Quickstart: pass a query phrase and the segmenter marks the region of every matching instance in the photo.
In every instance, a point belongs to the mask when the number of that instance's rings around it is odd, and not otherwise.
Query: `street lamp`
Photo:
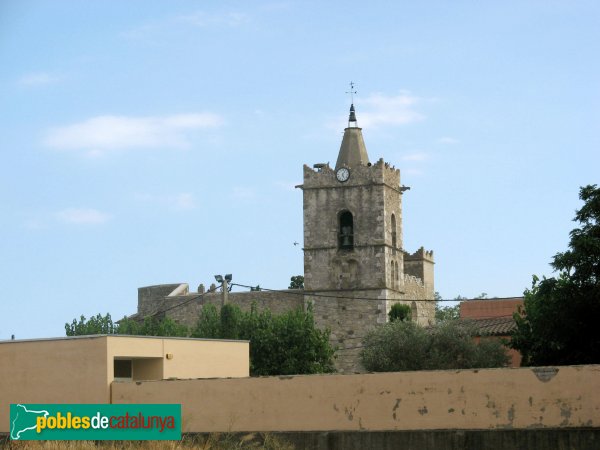
[[[222,290],[222,306],[224,306],[227,302],[228,304],[228,285],[232,280],[232,274],[226,274],[224,278],[222,275],[215,275],[214,277],[217,282],[221,284]]]

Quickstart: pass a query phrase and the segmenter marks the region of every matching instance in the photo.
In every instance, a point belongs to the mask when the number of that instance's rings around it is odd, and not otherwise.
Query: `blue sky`
[[[290,276],[303,272],[302,241],[302,193],[293,187],[302,182],[302,165],[336,160],[349,105],[348,82],[357,83],[355,105],[371,161],[383,158],[402,170],[402,183],[411,187],[403,202],[404,247],[412,252],[422,245],[436,253],[436,289],[445,298],[479,295],[518,296],[531,284],[531,274],[551,275],[550,258],[567,246],[580,186],[600,182],[600,3],[593,1],[249,2],[145,1],[4,1],[0,3],[0,150],[2,157],[0,184],[0,258],[3,299],[0,303],[0,339],[64,335],[64,323],[78,316],[109,312],[116,318],[135,312],[139,286],[179,282],[211,284],[214,274],[232,273],[235,282],[273,288],[287,288]]]

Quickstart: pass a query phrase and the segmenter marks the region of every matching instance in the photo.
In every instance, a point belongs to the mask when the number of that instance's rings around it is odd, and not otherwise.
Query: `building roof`
[[[512,331],[516,329],[516,324],[514,320],[511,316],[506,317],[471,318],[461,319],[461,322],[471,325],[475,330],[477,336],[497,336],[508,335],[512,333]]]
[[[246,340],[220,339],[206,338],[178,337],[174,336],[157,336],[135,335],[111,334],[98,334],[94,335],[88,335],[68,336],[41,338],[20,339],[8,340],[0,340],[0,344],[43,341],[75,340],[78,339],[95,339],[107,337],[112,339],[127,338],[152,339],[182,340],[203,341],[239,342],[250,342]]]
[[[362,129],[356,126],[356,117],[353,104],[350,110],[350,115],[349,126],[345,129],[335,168],[336,170],[342,167],[352,168],[361,165],[367,165],[369,160],[362,134]]]

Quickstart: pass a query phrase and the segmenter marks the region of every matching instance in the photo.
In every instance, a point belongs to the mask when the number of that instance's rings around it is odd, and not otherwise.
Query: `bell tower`
[[[374,164],[370,162],[361,129],[358,125],[355,107],[351,104],[348,125],[345,129],[336,164],[334,169],[319,163],[314,168],[304,167],[304,182],[302,186],[304,199],[304,255],[305,289],[317,291],[373,291],[364,295],[380,298],[380,290],[400,291],[403,270],[401,201],[403,189],[400,184],[400,172],[386,163],[381,159]]]
[[[388,321],[388,313],[394,303],[403,303],[411,306],[412,320],[422,325],[430,324],[434,321],[435,308],[433,278],[433,252],[420,249],[412,255],[403,250],[402,213],[402,195],[408,188],[401,186],[399,170],[380,159],[374,163],[370,162],[353,103],[351,104],[348,125],[345,129],[335,168],[326,164],[304,165],[303,183],[300,187],[303,191],[304,247],[304,300],[312,303],[316,325],[331,330],[331,343],[338,348],[336,366],[339,371],[349,373],[363,370],[360,364],[361,341],[368,330]]]

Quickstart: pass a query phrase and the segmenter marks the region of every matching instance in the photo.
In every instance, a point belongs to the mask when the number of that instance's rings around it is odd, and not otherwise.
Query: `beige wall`
[[[237,341],[161,338],[117,336],[108,336],[108,351],[107,378],[109,385],[113,378],[115,357],[134,358],[133,373],[134,379],[202,378],[223,377],[249,377],[249,342]],[[136,361],[135,358],[151,358],[153,359]],[[172,355],[172,359],[167,359],[167,354]]]
[[[106,351],[106,338],[86,338],[53,340],[19,341],[0,343],[0,432],[8,432],[9,416],[9,404],[14,403],[106,403],[110,401],[109,384],[106,377],[107,366]]]
[[[173,355],[172,359],[164,361],[164,378],[200,378],[223,377],[249,377],[249,343],[240,341],[182,340],[164,340],[165,352]]]
[[[109,403],[111,386],[113,379],[115,357],[132,359],[133,379],[138,380],[178,378],[249,377],[249,342],[233,341],[117,336],[92,336],[84,337],[0,342],[0,432],[6,432],[8,428],[9,403]],[[167,359],[167,354],[172,355],[172,359]]]
[[[336,375],[144,382],[140,383],[113,383],[113,403],[182,403],[184,432],[360,430],[510,429],[572,427],[600,427],[600,366],[573,366],[567,367],[535,369],[534,368],[412,372],[350,375]]]

